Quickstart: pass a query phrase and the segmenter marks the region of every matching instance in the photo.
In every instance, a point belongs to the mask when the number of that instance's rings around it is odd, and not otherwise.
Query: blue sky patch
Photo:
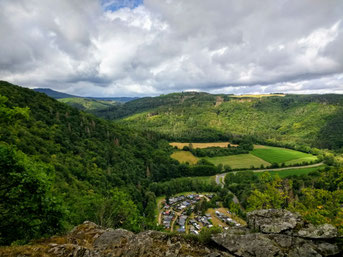
[[[142,5],[144,0],[100,0],[101,2],[101,4],[105,11],[112,11],[112,12],[122,8],[128,8],[133,9],[139,6],[140,5]]]

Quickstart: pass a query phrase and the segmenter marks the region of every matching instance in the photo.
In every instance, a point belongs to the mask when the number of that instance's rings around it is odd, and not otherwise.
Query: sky
[[[203,91],[213,93],[255,94],[276,92],[301,94],[316,93],[343,93],[343,0],[335,0],[148,0],[0,0],[0,79],[29,88],[41,87],[82,96],[152,96],[182,91]]]

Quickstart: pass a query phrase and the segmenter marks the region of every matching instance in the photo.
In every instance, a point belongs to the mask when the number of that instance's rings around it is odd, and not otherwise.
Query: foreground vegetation
[[[343,178],[343,167],[338,165],[333,168],[327,168],[323,171],[312,171],[306,170],[305,174],[300,174],[288,176],[281,179],[278,175],[274,176],[270,172],[265,172],[260,174],[249,171],[244,172],[230,173],[225,177],[225,187],[232,192],[239,198],[242,209],[249,211],[257,209],[284,208],[300,213],[308,222],[315,224],[331,223],[339,228],[340,233],[343,233],[343,212],[341,206],[343,202],[343,192],[342,188]]]
[[[14,241],[23,242],[27,240],[63,231],[88,219],[109,227],[122,227],[137,231],[145,228],[141,226],[153,226],[155,203],[155,194],[148,189],[151,183],[170,179],[184,174],[177,162],[170,158],[169,144],[153,133],[138,133],[120,125],[114,125],[77,110],[42,94],[4,82],[0,82],[0,177],[1,181],[0,192],[0,244],[8,244]]]

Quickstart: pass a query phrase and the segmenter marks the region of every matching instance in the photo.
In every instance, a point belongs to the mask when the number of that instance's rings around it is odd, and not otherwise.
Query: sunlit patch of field
[[[175,151],[171,156],[171,158],[175,159],[181,163],[186,163],[188,162],[190,164],[195,164],[197,163],[199,159],[192,154],[191,152],[187,151]]]
[[[286,95],[284,94],[248,94],[244,95],[230,95],[230,97],[243,98],[258,98],[267,97],[276,96],[283,97]]]
[[[265,168],[266,167],[270,166],[270,163],[254,155],[250,154],[241,154],[237,155],[226,156],[210,157],[203,158],[215,165],[221,164],[225,165],[229,165],[229,166],[234,169],[247,168],[255,167],[253,168],[260,168],[263,164]]]
[[[235,144],[231,144],[230,142],[210,142],[208,143],[192,143],[193,148],[201,148],[216,147],[220,147],[224,148],[228,146],[229,144],[234,147],[235,147],[239,146]],[[184,146],[189,146],[190,143],[172,142],[169,144],[174,147],[176,146],[179,149],[183,149]]]
[[[261,145],[254,145],[254,149],[263,149],[267,148],[267,146]]]

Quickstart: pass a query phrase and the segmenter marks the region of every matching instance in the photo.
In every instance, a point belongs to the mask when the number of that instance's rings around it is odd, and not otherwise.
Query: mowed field
[[[307,162],[316,161],[317,157],[313,155],[297,151],[289,149],[277,147],[263,146],[255,146],[253,151],[250,153],[270,163],[285,163],[285,165],[289,165]]]
[[[253,167],[255,168],[259,168],[263,163],[264,167],[266,167],[270,166],[270,163],[254,155],[250,154],[241,154],[237,155],[225,156],[211,157],[207,157],[203,158],[205,159],[212,163],[216,165],[220,164],[227,165],[234,169],[249,168]]]
[[[211,142],[209,143],[192,143],[194,149],[195,148],[201,148],[216,147],[220,147],[224,148],[228,146],[228,144],[235,147],[239,145],[232,144],[229,142]],[[176,146],[179,149],[183,149],[184,146],[189,146],[190,143],[173,142],[169,144],[174,147]]]
[[[185,163],[188,162],[190,164],[195,164],[197,163],[199,159],[192,154],[191,152],[187,151],[176,151],[170,156],[174,159],[175,159],[181,163]]]

